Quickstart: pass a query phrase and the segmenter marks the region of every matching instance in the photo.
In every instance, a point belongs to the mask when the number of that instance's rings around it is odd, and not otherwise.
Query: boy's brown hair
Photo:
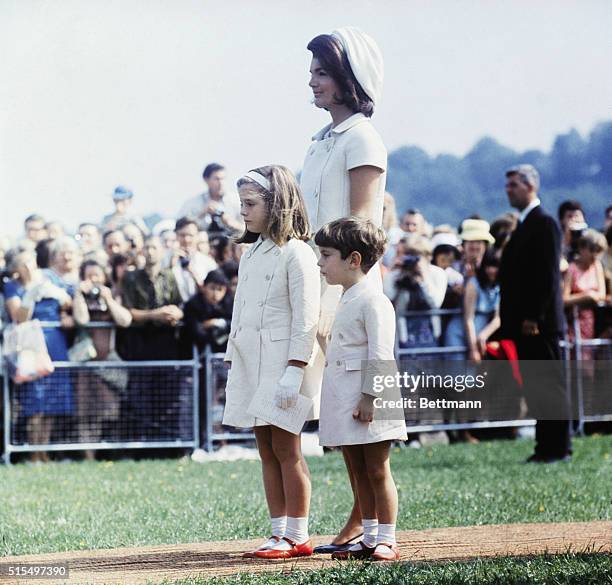
[[[336,220],[326,224],[315,234],[315,243],[321,247],[326,247],[339,250],[342,260],[346,259],[352,252],[358,252],[362,257],[361,268],[365,274],[373,267],[384,254],[387,241],[386,233],[380,228],[375,226],[370,220],[357,217],[350,217]]]

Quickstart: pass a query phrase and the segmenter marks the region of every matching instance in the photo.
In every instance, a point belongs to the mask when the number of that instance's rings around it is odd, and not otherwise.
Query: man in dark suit
[[[537,419],[535,452],[527,462],[547,463],[569,459],[571,454],[569,401],[564,382],[559,343],[565,328],[561,291],[560,272],[561,232],[555,220],[543,210],[538,199],[539,175],[534,166],[523,164],[506,171],[506,190],[510,204],[520,212],[519,224],[503,252],[500,270],[501,297],[500,310],[502,336],[515,342],[522,370],[527,401],[531,415]]]

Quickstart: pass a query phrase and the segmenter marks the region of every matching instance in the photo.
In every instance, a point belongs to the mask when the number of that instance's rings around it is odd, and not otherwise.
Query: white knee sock
[[[375,547],[377,541],[378,527],[378,520],[376,519],[362,519],[363,531],[363,536],[362,541],[353,545],[348,549],[351,551],[362,551],[362,544],[367,547],[371,548]]]
[[[362,519],[362,522],[364,533],[362,541],[364,545],[370,548],[374,547],[376,545],[379,528],[378,519]]]
[[[396,524],[378,524],[378,533],[376,541],[377,544],[383,543],[384,544],[396,544]]]
[[[281,539],[285,534],[287,523],[287,515],[274,518],[271,518],[271,534]]]
[[[300,545],[309,539],[308,526],[308,517],[301,518],[287,517],[287,527],[284,536]]]

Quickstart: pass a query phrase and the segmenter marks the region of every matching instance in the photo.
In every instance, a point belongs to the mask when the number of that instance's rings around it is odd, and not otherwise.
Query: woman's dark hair
[[[487,249],[479,266],[476,273],[476,277],[479,284],[482,289],[491,288],[497,284],[497,282],[492,284],[489,280],[486,271],[487,267],[500,267],[500,259],[493,249]]]
[[[220,267],[223,271],[228,280],[230,280],[238,275],[238,271],[239,265],[236,261],[231,260],[223,263]]]
[[[118,284],[118,271],[117,269],[121,266],[129,264],[129,259],[127,255],[121,254],[115,254],[110,258],[109,263],[111,270],[111,280],[113,284]]]
[[[46,239],[38,242],[35,247],[36,257],[37,266],[42,269],[49,268],[50,262],[50,244],[54,241],[50,239]]]
[[[338,105],[344,104],[357,114],[359,112],[370,118],[374,111],[374,103],[365,92],[355,77],[341,42],[334,35],[324,34],[316,37],[309,42],[307,48],[325,71],[337,84],[341,92],[341,96],[334,96]]]
[[[215,260],[219,263],[223,262],[224,255],[226,251],[231,245],[231,240],[227,237],[222,235],[215,238],[210,242],[210,246],[212,250]]]
[[[81,281],[85,279],[85,273],[88,267],[96,267],[100,269],[105,275],[105,281],[106,279],[106,273],[103,266],[96,260],[91,259],[83,261],[79,268],[79,278]]]

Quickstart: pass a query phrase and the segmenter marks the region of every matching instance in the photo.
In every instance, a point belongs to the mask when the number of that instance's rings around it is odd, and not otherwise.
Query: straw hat
[[[485,241],[491,244],[495,243],[495,239],[490,232],[490,226],[487,221],[479,219],[465,219],[461,225],[461,231],[459,235],[462,241]]]

